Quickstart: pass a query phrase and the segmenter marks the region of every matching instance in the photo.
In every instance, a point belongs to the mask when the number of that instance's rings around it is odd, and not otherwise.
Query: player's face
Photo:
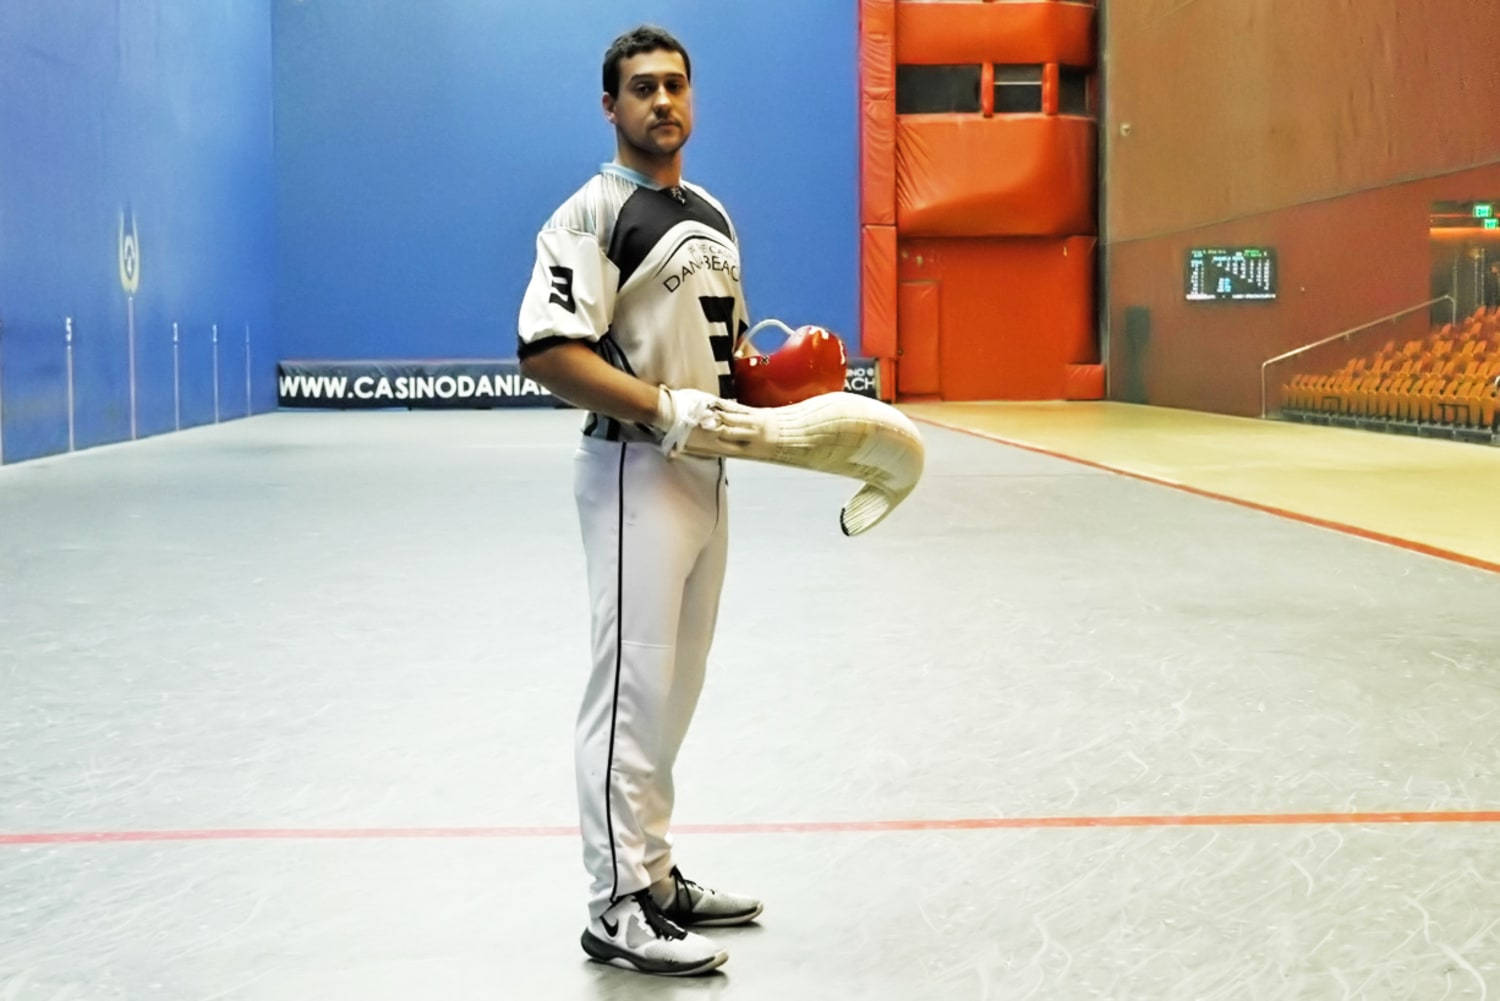
[[[604,95],[604,111],[623,141],[651,159],[669,157],[680,151],[692,130],[692,92],[682,57],[679,53],[655,49],[620,61],[620,86],[618,96]]]

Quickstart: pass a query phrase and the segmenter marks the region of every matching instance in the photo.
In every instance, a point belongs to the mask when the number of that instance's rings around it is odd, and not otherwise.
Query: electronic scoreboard
[[[1277,271],[1275,250],[1262,247],[1242,247],[1238,248],[1193,248],[1188,251],[1185,272],[1185,296],[1187,300],[1208,302],[1223,301],[1274,300],[1277,296]]]

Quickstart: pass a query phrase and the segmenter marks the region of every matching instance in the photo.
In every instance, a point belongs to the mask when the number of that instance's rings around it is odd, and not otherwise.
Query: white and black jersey
[[[737,236],[724,208],[702,188],[686,182],[674,188],[658,188],[647,177],[617,164],[607,164],[555,212],[538,235],[536,264],[520,310],[518,355],[523,359],[564,339],[585,340],[610,364],[654,385],[696,389],[729,398],[734,396],[731,359],[735,346],[748,327],[748,313],[742,288]],[[650,440],[650,430],[591,413],[584,433],[613,440]]]

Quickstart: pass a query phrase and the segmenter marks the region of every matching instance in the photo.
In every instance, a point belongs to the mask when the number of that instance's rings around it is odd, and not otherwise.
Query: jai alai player
[[[728,960],[726,951],[688,926],[747,924],[761,914],[762,904],[747,897],[708,889],[681,875],[668,834],[674,799],[672,767],[698,700],[716,620],[725,565],[728,513],[723,459],[668,453],[693,427],[701,437],[706,409],[734,393],[732,354],[748,323],[736,233],[722,204],[682,176],[682,151],[693,127],[691,64],[684,46],[663,30],[645,25],[617,38],[604,56],[602,111],[617,133],[617,156],[561,205],[538,234],[535,267],[519,313],[519,353],[524,373],[588,414],[575,460],[574,487],[584,543],[592,614],[593,665],[576,727],[576,772],[585,865],[593,881],[582,946],[592,959],[655,974],[688,975],[714,969]],[[725,427],[726,441],[745,432]]]
[[[644,26],[615,39],[603,62],[603,110],[617,132],[617,155],[556,211],[538,236],[536,264],[521,307],[518,351],[525,374],[589,413],[575,460],[574,487],[584,542],[592,612],[593,665],[576,729],[576,768],[585,864],[594,881],[583,950],[593,959],[651,973],[685,975],[713,970],[728,954],[686,927],[748,924],[762,912],[759,901],[695,884],[675,865],[668,833],[673,803],[672,768],[701,691],[725,569],[728,517],[724,457],[738,457],[849,476],[864,484],[839,512],[841,531],[855,537],[877,525],[917,486],[925,452],[915,425],[892,406],[843,392],[846,367],[843,341],[817,326],[789,330],[786,344],[769,358],[755,353],[741,281],[737,235],[722,205],[682,177],[682,148],[692,130],[691,66],[682,44],[660,29]]]

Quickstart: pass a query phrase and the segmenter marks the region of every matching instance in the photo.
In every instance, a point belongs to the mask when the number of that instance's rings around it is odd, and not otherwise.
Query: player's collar
[[[601,172],[619,177],[637,185],[652,190],[665,190],[668,186],[660,185],[648,176],[624,165],[616,162],[601,163]],[[685,183],[679,183],[678,187],[683,187]]]

